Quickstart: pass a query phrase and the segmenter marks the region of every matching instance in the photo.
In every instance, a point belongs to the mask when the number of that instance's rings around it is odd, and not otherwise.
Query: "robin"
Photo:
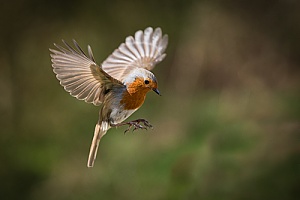
[[[134,37],[132,36],[127,37],[125,43],[123,43],[100,65],[96,64],[91,47],[88,45],[88,55],[80,48],[77,42],[74,40],[75,49],[63,40],[65,47],[54,44],[58,50],[50,49],[53,70],[64,89],[79,100],[84,100],[88,103],[92,103],[97,106],[101,105],[98,122],[96,124],[88,158],[87,167],[93,167],[99,145],[100,140],[110,128],[128,125],[126,132],[132,128],[134,130],[152,128],[151,124],[146,119],[139,119],[127,122],[123,122],[137,110],[141,107],[145,100],[146,93],[151,90],[160,95],[158,88],[158,83],[154,74],[149,71],[154,68],[156,64],[162,61],[166,55],[164,52],[168,43],[168,35],[163,35],[160,28],[154,29],[149,27],[142,31],[140,30],[136,32]]]

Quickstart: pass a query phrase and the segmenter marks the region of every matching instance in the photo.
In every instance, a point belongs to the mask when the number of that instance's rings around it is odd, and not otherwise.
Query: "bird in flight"
[[[97,106],[101,105],[98,122],[96,124],[88,158],[87,167],[93,167],[99,145],[100,140],[110,128],[129,125],[125,132],[133,128],[133,130],[140,129],[146,129],[152,127],[150,123],[144,119],[139,119],[127,122],[124,122],[128,117],[141,107],[145,100],[146,93],[151,90],[160,95],[157,79],[151,71],[157,63],[161,62],[166,56],[164,52],[168,43],[168,35],[162,35],[161,27],[154,29],[148,26],[144,31],[140,30],[136,32],[134,36],[128,36],[126,39],[102,64],[98,65],[95,60],[90,46],[88,46],[88,55],[83,51],[75,40],[73,40],[75,49],[63,40],[65,47],[54,44],[57,50],[51,49],[51,58],[53,70],[64,89],[79,100],[83,100],[88,103],[92,103]]]

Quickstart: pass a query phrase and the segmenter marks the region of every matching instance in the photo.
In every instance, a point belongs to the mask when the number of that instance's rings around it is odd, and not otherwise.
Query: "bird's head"
[[[125,81],[124,83],[127,87],[128,92],[131,94],[137,92],[145,92],[145,93],[151,90],[152,90],[159,95],[160,95],[160,93],[158,89],[158,85],[156,77],[155,78],[154,74],[147,70],[145,69],[139,68],[135,70],[130,74],[130,75]]]

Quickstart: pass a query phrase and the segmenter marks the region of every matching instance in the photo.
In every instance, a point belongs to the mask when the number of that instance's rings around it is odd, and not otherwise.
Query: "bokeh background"
[[[0,97],[1,119],[0,152],[0,199],[42,199],[46,200],[69,199],[197,199],[214,200],[299,199],[300,173],[300,30],[300,3],[296,0],[255,0],[251,1],[163,0],[139,1],[105,0],[69,1],[11,0],[0,2]],[[71,42],[74,37],[84,50],[88,44],[92,46],[96,59],[99,64],[129,35],[148,26],[159,27],[170,36],[166,59],[154,69],[163,97],[150,92],[143,107],[128,119],[147,118],[154,126],[153,130],[123,134],[125,128],[113,129],[102,139],[94,169],[87,169],[86,164],[89,148],[98,114],[99,108],[71,97],[59,84],[52,70],[48,48],[54,48],[53,43],[61,44],[61,39]]]

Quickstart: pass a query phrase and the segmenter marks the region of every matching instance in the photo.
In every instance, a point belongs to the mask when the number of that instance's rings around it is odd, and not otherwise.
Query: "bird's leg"
[[[147,120],[143,119],[139,119],[131,121],[127,122],[124,122],[116,124],[110,125],[113,127],[117,127],[125,125],[128,125],[128,127],[125,131],[124,133],[128,132],[133,126],[132,132],[133,131],[134,131],[138,129],[143,129],[147,130],[147,128],[151,128],[153,127]],[[140,123],[143,123],[144,126],[140,125]]]

